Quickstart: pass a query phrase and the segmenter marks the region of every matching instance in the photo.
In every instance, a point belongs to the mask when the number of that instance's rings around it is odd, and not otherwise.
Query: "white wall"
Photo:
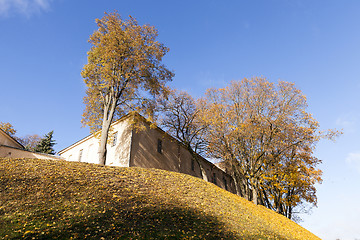
[[[98,162],[97,157],[97,151],[98,143],[97,139],[91,136],[88,137],[78,142],[71,146],[65,151],[60,153],[60,156],[64,158],[69,161],[75,161],[92,163],[96,163]]]
[[[132,132],[130,127],[130,123],[128,117],[122,120],[113,124],[112,127],[107,146],[107,156],[106,165],[114,166],[127,167],[129,166],[131,139]],[[69,147],[59,152],[62,157],[69,161],[76,161],[92,163],[99,163],[98,156],[99,139],[92,135],[83,139]],[[116,143],[113,147],[113,136],[117,131],[117,136]],[[80,157],[80,153],[82,150],[81,159]]]
[[[125,119],[112,126],[109,144],[107,146],[107,156],[106,165],[114,166],[129,167],[130,155],[131,144],[132,132],[130,123],[129,118],[125,118]],[[117,132],[117,138],[115,147],[113,145],[113,135]]]

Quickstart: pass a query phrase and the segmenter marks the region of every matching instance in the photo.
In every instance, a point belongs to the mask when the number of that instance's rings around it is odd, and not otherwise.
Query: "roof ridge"
[[[25,149],[25,147],[13,137],[2,129],[0,127],[0,131],[4,134],[14,142],[19,145],[21,145],[19,146],[23,149]]]

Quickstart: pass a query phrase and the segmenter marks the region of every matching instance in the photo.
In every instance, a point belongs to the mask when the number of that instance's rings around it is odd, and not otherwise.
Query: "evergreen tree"
[[[37,152],[43,153],[50,154],[54,155],[55,153],[53,147],[56,143],[55,142],[52,138],[53,134],[53,131],[51,131],[42,138],[38,145],[34,148],[34,151]]]

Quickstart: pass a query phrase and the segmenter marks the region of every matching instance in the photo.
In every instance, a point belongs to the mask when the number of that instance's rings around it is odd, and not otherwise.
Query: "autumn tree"
[[[16,131],[11,123],[5,122],[0,122],[0,130],[1,128],[4,132],[13,137],[15,136]]]
[[[316,206],[317,201],[315,184],[322,181],[321,177],[322,171],[314,167],[322,161],[313,156],[312,149],[308,148],[302,149],[297,151],[293,148],[283,155],[279,162],[274,164],[267,169],[261,188],[261,194],[263,202],[263,205],[291,219],[294,219],[296,213],[300,213],[299,210],[303,211],[307,211],[307,207],[300,208],[304,203],[304,206]]]
[[[158,32],[154,27],[147,25],[140,26],[134,18],[130,16],[128,20],[123,20],[117,12],[107,14],[101,19],[96,19],[98,30],[91,35],[89,41],[93,45],[88,53],[88,62],[84,67],[81,73],[87,88],[84,100],[86,107],[84,111],[82,121],[84,125],[88,125],[93,132],[101,128],[100,138],[99,155],[99,164],[105,165],[106,161],[106,145],[110,126],[114,119],[120,117],[129,112],[141,110],[150,114],[153,108],[153,97],[166,92],[165,82],[172,80],[173,73],[166,68],[161,62],[163,57],[169,49],[157,41]]]
[[[35,148],[39,143],[42,139],[38,134],[33,134],[31,135],[25,135],[27,136],[17,138],[17,139],[25,148],[26,149],[30,151],[34,151]]]
[[[198,108],[196,104],[196,100],[186,92],[174,90],[165,97],[160,98],[158,101],[158,108],[160,115],[158,120],[160,126],[185,146],[199,166],[203,179],[207,181],[207,176],[204,168],[199,160],[199,154],[204,153],[207,144],[203,135],[206,130],[206,125],[201,121]]]
[[[51,131],[43,137],[33,150],[36,152],[44,153],[49,154],[55,154],[53,147],[56,143],[55,142],[53,139],[53,131]]]
[[[316,190],[313,184],[321,182],[321,171],[316,168],[320,162],[313,154],[314,147],[321,138],[330,138],[338,133],[331,131],[324,133],[319,131],[319,124],[306,110],[307,106],[306,97],[291,83],[285,82],[271,83],[263,78],[253,78],[240,81],[233,81],[228,87],[220,89],[211,89],[207,91],[206,96],[202,101],[203,106],[201,110],[203,122],[208,125],[206,139],[208,143],[208,153],[211,157],[221,159],[228,172],[233,176],[238,194],[255,203],[264,205],[285,215],[291,217],[295,207],[303,201],[316,205]]]

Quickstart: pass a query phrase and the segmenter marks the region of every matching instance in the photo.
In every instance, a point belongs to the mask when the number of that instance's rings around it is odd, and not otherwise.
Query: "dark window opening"
[[[195,171],[195,163],[194,159],[191,159],[191,170],[194,171]]]
[[[177,156],[180,160],[181,153],[181,149],[180,144],[178,144],[178,149]]]
[[[227,181],[225,177],[224,176],[223,180],[225,188],[225,190],[228,190],[227,183]]]
[[[117,138],[118,132],[115,132],[113,136],[112,147],[114,147],[117,143]]]
[[[217,185],[216,176],[215,172],[214,174],[213,172],[213,176],[212,183],[213,183]]]
[[[158,139],[157,150],[158,153],[162,153],[162,140]]]

